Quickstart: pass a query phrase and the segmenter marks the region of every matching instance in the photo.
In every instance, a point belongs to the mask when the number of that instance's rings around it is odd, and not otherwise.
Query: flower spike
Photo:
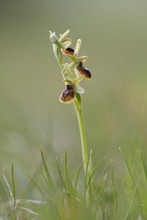
[[[89,79],[91,78],[91,73],[88,69],[83,66],[83,62],[85,62],[86,61],[88,57],[86,56],[78,56],[81,46],[82,42],[81,39],[77,39],[76,45],[74,49],[71,47],[71,40],[68,36],[70,31],[68,30],[62,34],[61,33],[59,38],[57,37],[55,32],[49,32],[50,34],[50,39],[52,43],[53,47],[53,51],[56,58],[60,66],[62,75],[63,75],[63,80],[65,84],[65,89],[61,94],[59,98],[60,101],[64,103],[69,103],[73,101],[75,97],[76,94],[82,94],[84,93],[84,89],[79,85],[80,81],[84,78]],[[63,58],[63,56],[65,56],[69,59],[70,63],[64,63]]]

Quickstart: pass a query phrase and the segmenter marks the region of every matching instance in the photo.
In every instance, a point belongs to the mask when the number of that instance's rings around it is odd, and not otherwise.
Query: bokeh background
[[[113,160],[117,167],[121,170],[121,165],[119,166],[120,157],[118,148],[120,147],[131,157],[136,150],[141,150],[146,158],[147,136],[147,1],[143,0],[80,0],[11,0],[1,0],[0,3],[0,166],[2,171],[5,166],[9,168],[12,159],[17,166],[23,170],[28,170],[35,169],[40,162],[40,148],[43,148],[49,158],[50,164],[57,156],[62,159],[65,149],[67,148],[71,164],[77,166],[81,163],[81,154],[79,133],[76,118],[72,104],[68,105],[61,104],[58,100],[59,95],[64,88],[59,68],[52,52],[52,46],[49,40],[49,30],[55,31],[58,35],[68,29],[71,29],[70,35],[73,41],[73,48],[78,38],[82,39],[81,55],[88,55],[90,59],[87,61],[86,66],[92,71],[92,77],[91,81],[83,81],[82,84],[86,91],[83,98],[84,115],[87,133],[89,150],[92,148],[94,152],[94,160],[97,161],[104,156]]]

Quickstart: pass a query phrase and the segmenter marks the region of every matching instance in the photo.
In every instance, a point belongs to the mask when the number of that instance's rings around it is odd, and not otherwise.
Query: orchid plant
[[[87,56],[79,56],[79,53],[82,41],[79,39],[77,40],[75,48],[71,48],[72,41],[71,40],[68,36],[70,31],[68,30],[62,34],[61,33],[59,38],[57,37],[55,32],[50,32],[50,39],[53,46],[53,51],[56,58],[60,67],[62,76],[63,76],[63,81],[65,85],[65,89],[62,91],[60,96],[59,97],[60,102],[68,104],[69,103],[73,102],[77,117],[79,126],[81,141],[81,145],[83,161],[85,174],[87,173],[88,164],[89,156],[88,157],[87,141],[85,127],[83,118],[83,114],[81,102],[81,95],[85,92],[83,88],[80,86],[80,82],[84,79],[90,79],[91,77],[91,72],[86,68],[85,68],[83,64],[88,58]],[[69,61],[69,63],[64,63],[63,56],[67,57]]]

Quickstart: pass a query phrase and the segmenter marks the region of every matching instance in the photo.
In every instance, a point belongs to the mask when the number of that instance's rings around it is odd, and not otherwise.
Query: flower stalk
[[[79,128],[81,141],[81,145],[82,155],[84,166],[84,170],[85,174],[86,174],[88,159],[88,155],[87,140],[86,132],[84,123],[83,114],[81,103],[81,98],[79,94],[76,94],[76,97],[75,97],[73,102],[75,110],[77,117]]]

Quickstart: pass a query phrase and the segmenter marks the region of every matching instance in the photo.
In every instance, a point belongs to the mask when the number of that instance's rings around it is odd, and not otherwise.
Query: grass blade
[[[16,196],[15,187],[15,183],[14,170],[14,164],[12,160],[11,171],[12,185],[12,194],[13,198],[14,208],[15,210],[16,204]]]
[[[63,185],[63,188],[65,188],[65,184],[66,185],[62,176],[59,163],[58,158],[56,158],[57,169],[59,174],[59,176]]]
[[[140,151],[140,157],[143,168],[143,169],[145,176],[147,182],[147,168],[142,155]]]
[[[77,174],[74,186],[74,190],[76,193],[77,189],[77,186],[80,174],[84,164],[82,163],[79,168]]]
[[[38,184],[37,186],[36,182],[27,172],[25,173],[28,178],[31,182],[38,190],[43,196],[44,194],[43,189],[42,191],[40,187],[38,187]]]
[[[42,150],[41,149],[41,154],[43,167],[48,181],[49,187],[50,185],[55,193],[56,193],[56,192],[52,179],[50,175],[50,173],[47,166],[44,155]]]
[[[141,174],[140,177],[138,179],[134,188],[134,191],[133,191],[131,200],[127,211],[125,216],[123,220],[127,220],[128,217],[133,203],[134,199],[137,189],[139,183],[142,176]]]
[[[127,161],[125,157],[123,152],[122,151],[120,147],[119,150],[121,154],[123,161],[126,167],[128,173],[134,185],[134,182],[132,174]]]
[[[70,194],[71,194],[72,186],[71,179],[70,181],[68,170],[67,154],[67,149],[66,149],[64,157],[64,171],[65,177],[66,191]]]
[[[88,182],[86,186],[86,189],[88,187],[96,171],[100,165],[106,158],[107,157],[103,157],[96,165],[90,175]]]

